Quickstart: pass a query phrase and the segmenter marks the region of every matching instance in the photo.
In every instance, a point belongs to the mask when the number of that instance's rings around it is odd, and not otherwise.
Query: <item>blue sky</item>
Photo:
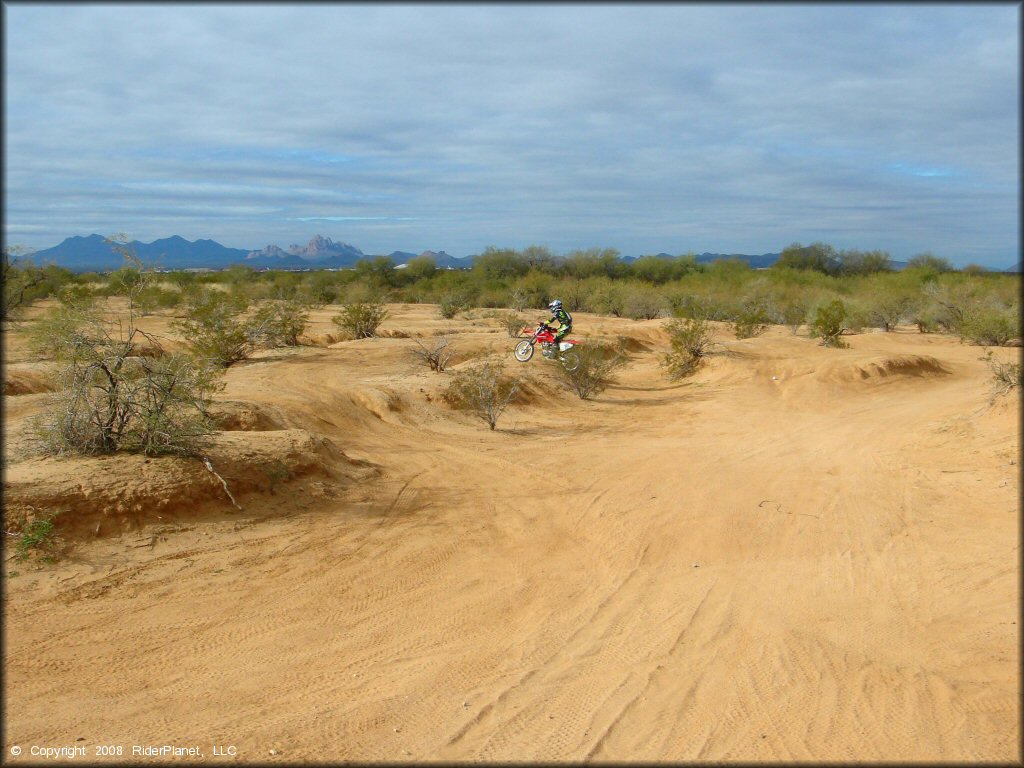
[[[488,247],[615,248],[625,254],[705,252],[774,253],[791,243],[825,241],[839,248],[883,249],[899,260],[929,250],[962,266],[970,262],[1001,268],[1017,263],[1020,244],[1020,8],[1018,4],[856,5],[803,4],[501,5],[496,4],[60,5],[4,2],[5,68],[4,242],[45,249],[72,235],[125,233],[144,242],[176,234],[242,248],[305,243],[316,233],[356,245],[369,254],[434,249],[465,256]]]

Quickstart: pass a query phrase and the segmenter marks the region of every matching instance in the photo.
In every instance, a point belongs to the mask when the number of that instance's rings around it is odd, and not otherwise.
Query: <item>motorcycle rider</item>
[[[572,317],[563,307],[561,300],[555,299],[549,303],[548,308],[552,313],[552,318],[545,323],[550,326],[556,322],[560,324],[560,328],[557,330],[552,347],[552,354],[558,349],[558,345],[560,341],[572,331]]]

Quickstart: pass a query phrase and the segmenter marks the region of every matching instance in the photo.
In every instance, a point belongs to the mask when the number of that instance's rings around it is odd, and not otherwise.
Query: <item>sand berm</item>
[[[5,566],[5,760],[17,745],[177,744],[234,745],[241,762],[433,761],[1019,761],[1019,392],[990,400],[990,373],[978,347],[910,328],[846,336],[850,349],[828,349],[781,326],[742,341],[717,325],[718,350],[694,376],[673,383],[658,364],[669,347],[664,320],[635,321],[577,313],[575,335],[590,342],[625,340],[631,357],[613,386],[587,402],[561,387],[553,367],[539,357],[520,365],[497,318],[442,320],[432,305],[391,305],[380,338],[337,342],[327,307],[313,314],[303,347],[264,351],[228,370],[215,410],[221,428],[207,452],[219,478],[194,459],[129,457],[63,458],[31,456],[25,425],[46,404],[46,364],[33,360],[17,332],[5,337],[5,512],[54,509],[65,553],[54,563],[17,559],[9,538]],[[440,398],[451,373],[435,373],[409,356],[413,341],[450,326],[457,351],[451,371],[491,353],[529,381],[493,430]],[[154,315],[143,325],[173,341],[167,316]],[[999,360],[1019,360],[1019,349],[998,349]]]

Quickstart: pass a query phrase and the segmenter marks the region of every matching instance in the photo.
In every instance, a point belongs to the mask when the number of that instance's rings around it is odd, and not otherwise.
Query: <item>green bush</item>
[[[847,308],[841,300],[835,299],[825,304],[819,305],[816,309],[814,319],[811,325],[811,337],[816,338],[820,337],[823,346],[839,348],[848,346],[840,337],[847,317]]]
[[[896,289],[887,289],[879,287],[868,296],[865,300],[869,322],[872,326],[881,328],[884,332],[891,332],[900,324],[914,317],[918,303],[909,291]]]
[[[337,325],[352,338],[370,338],[374,337],[379,326],[387,316],[387,311],[381,302],[359,302],[345,305],[341,313],[331,318],[333,323]]]
[[[587,399],[605,390],[614,380],[614,372],[626,362],[626,357],[621,348],[606,344],[581,344],[574,347],[580,365],[571,371],[556,361],[555,366],[564,385],[581,399]]]
[[[182,300],[182,292],[175,290],[171,290],[152,284],[139,291],[137,299],[139,311],[143,315],[151,314],[158,309],[170,309],[178,306]]]
[[[299,336],[304,330],[308,322],[310,306],[303,301],[296,299],[286,299],[267,302],[257,310],[250,322],[254,334],[262,344],[270,347],[297,346]]]
[[[228,293],[206,287],[199,287],[187,295],[184,302],[184,316],[170,324],[185,340],[194,355],[217,366],[226,367],[247,358],[258,345],[259,340],[256,328],[240,316],[248,309],[248,302],[242,294]]]
[[[678,289],[671,292],[669,298],[673,313],[676,317],[693,319],[701,319],[715,321],[729,321],[736,316],[737,308],[733,302],[724,297],[710,292],[707,288],[703,288],[701,294]]]
[[[596,281],[590,295],[588,310],[600,314],[622,317],[625,313],[626,295],[625,287],[619,283],[614,282],[607,278]]]
[[[784,302],[779,309],[779,318],[782,324],[786,325],[794,335],[798,333],[799,329],[806,321],[809,308],[807,303],[798,299],[790,299]]]
[[[52,561],[57,553],[56,531],[53,521],[62,511],[58,510],[49,512],[32,520],[25,520],[21,528],[15,547],[18,561],[23,562],[28,559],[31,552],[40,552],[45,553],[45,559]]]
[[[964,314],[958,329],[961,340],[967,340],[974,344],[986,346],[1001,346],[1007,343],[1010,339],[1019,338],[1021,334],[1019,310],[1015,307],[1003,307],[987,305],[971,307]]]
[[[756,337],[765,331],[770,323],[770,319],[766,301],[762,299],[751,299],[743,302],[733,320],[733,329],[737,339],[742,339]]]
[[[7,320],[14,318],[35,299],[46,295],[46,275],[43,269],[34,264],[26,254],[26,249],[21,246],[8,246],[3,248],[2,257],[0,264],[0,282],[2,282],[2,304],[0,304],[0,319]]]
[[[631,319],[638,320],[649,320],[661,317],[667,307],[667,302],[662,292],[652,286],[636,285],[627,290],[623,297],[621,314]]]
[[[941,311],[934,303],[926,301],[920,301],[916,305],[909,318],[911,322],[917,326],[919,333],[930,333],[937,332],[940,328]]]
[[[58,292],[57,297],[58,301],[63,305],[70,308],[79,307],[88,307],[95,301],[96,295],[92,288],[87,285],[74,283],[63,286]]]
[[[451,319],[461,312],[468,310],[472,307],[472,302],[468,294],[463,291],[453,291],[443,294],[438,302],[440,315],[446,319]]]
[[[845,302],[846,310],[846,314],[844,322],[844,329],[850,333],[858,334],[863,332],[865,328],[873,326],[871,311],[863,299],[856,299]]]
[[[672,351],[665,355],[663,362],[671,379],[677,379],[694,374],[710,351],[713,344],[713,331],[708,320],[698,317],[692,318],[678,318],[669,322],[665,327],[669,334]]]
[[[499,316],[500,323],[510,338],[515,338],[520,336],[525,322],[517,312],[507,312]]]

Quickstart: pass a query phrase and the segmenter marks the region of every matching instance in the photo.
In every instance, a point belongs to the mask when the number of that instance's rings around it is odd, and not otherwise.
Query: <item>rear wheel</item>
[[[534,353],[534,347],[529,340],[522,340],[516,345],[514,354],[516,359],[521,362],[525,362],[530,360]]]
[[[578,352],[574,350],[569,350],[561,355],[561,360],[562,364],[567,371],[572,372],[576,371],[580,366],[581,362],[580,357]]]

